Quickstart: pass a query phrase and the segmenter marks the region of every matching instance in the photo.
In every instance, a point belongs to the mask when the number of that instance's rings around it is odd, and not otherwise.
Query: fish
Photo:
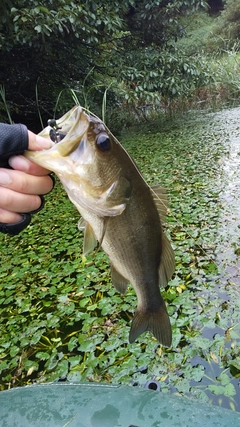
[[[160,291],[160,287],[166,287],[175,270],[174,252],[164,232],[162,225],[166,215],[166,191],[160,186],[156,185],[151,187],[147,184],[135,162],[102,121],[97,117],[86,112],[80,105],[76,105],[60,119],[56,121],[57,129],[61,129],[63,138],[49,149],[40,151],[26,151],[25,156],[32,161],[54,172],[59,178],[71,201],[76,207],[81,215],[79,228],[84,230],[83,254],[87,255],[96,248],[97,244],[103,249],[109,258],[112,282],[116,289],[123,295],[131,283],[137,295],[137,307],[131,325],[128,342],[133,343],[144,331],[150,331],[159,343],[167,347],[171,347],[172,337],[171,324],[165,303]],[[49,138],[49,126],[39,133],[42,137]]]

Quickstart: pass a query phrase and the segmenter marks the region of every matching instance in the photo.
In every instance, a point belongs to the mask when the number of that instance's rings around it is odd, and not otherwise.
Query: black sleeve
[[[23,153],[28,147],[28,131],[26,126],[22,124],[8,124],[0,123],[0,167],[10,168],[8,163],[8,159],[13,155],[18,155]],[[27,214],[22,214],[22,220],[15,224],[6,224],[0,223],[0,232],[7,233],[11,235],[15,235],[22,231],[31,221],[31,217],[30,213],[25,213]]]
[[[0,123],[0,167],[9,168],[8,160],[11,156],[16,155],[22,154],[28,147],[28,131],[26,126],[22,124],[8,124]]]

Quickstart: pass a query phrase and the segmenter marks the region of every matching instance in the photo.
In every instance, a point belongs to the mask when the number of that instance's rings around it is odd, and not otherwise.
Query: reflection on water
[[[216,130],[220,127],[225,130],[226,134],[225,143],[228,148],[228,155],[223,161],[223,168],[222,181],[224,184],[224,188],[220,195],[222,206],[222,213],[219,219],[219,227],[218,231],[219,237],[219,243],[217,247],[217,264],[223,268],[225,278],[231,281],[231,285],[240,285],[240,265],[239,261],[240,257],[240,108],[233,109],[224,111],[215,115],[216,125]],[[236,287],[240,297],[240,289]]]
[[[233,409],[240,412],[240,258],[240,107],[213,113],[195,113],[177,126],[175,133],[180,142],[178,153],[173,145],[169,145],[169,155],[171,159],[171,167],[174,171],[173,178],[169,185],[169,189],[176,183],[176,204],[181,212],[177,230],[173,236],[180,235],[175,248],[175,256],[180,265],[185,263],[191,280],[186,275],[184,283],[186,287],[178,299],[178,309],[176,323],[173,319],[173,352],[168,354],[168,360],[172,361],[164,372],[161,358],[152,371],[164,383],[162,386],[173,392],[182,393],[229,409]],[[177,279],[171,286],[182,284],[182,270],[177,266],[176,272]],[[186,254],[187,248],[186,240],[191,237],[192,241],[191,253]],[[175,136],[170,123],[171,132],[167,141]],[[174,210],[175,218],[179,211]],[[178,163],[176,168],[175,157]],[[174,198],[174,187],[172,193]]]
[[[216,284],[216,292],[219,299],[219,308],[218,313],[219,319],[215,320],[215,326],[218,322],[221,327],[203,328],[202,336],[214,342],[223,338],[222,347],[229,349],[230,355],[233,344],[231,338],[236,338],[239,344],[240,318],[240,108],[234,108],[209,115],[216,139],[222,136],[221,143],[225,145],[227,153],[218,164],[221,170],[219,185],[221,189],[219,196],[219,201],[221,208],[216,235],[215,250],[215,260],[220,273],[220,277]],[[192,366],[203,365],[205,369],[205,374],[200,385],[208,396],[211,402],[217,404],[240,411],[240,383],[238,374],[235,378],[231,375],[231,365],[229,370],[224,370],[224,364],[219,363],[219,357],[216,352],[203,357],[197,356],[191,360]],[[234,354],[240,354],[240,348],[238,344],[238,350],[234,348]],[[214,292],[209,298],[215,298]],[[234,362],[232,368],[234,373]]]

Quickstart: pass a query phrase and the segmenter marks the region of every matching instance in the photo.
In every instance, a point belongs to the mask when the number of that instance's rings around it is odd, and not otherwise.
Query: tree
[[[0,83],[5,89],[8,104],[15,122],[20,119],[28,124],[36,120],[37,109],[46,117],[52,116],[58,94],[62,90],[68,88],[83,90],[83,85],[97,88],[92,99],[99,103],[100,94],[99,87],[111,85],[116,87],[118,97],[122,94],[129,99],[146,99],[164,93],[175,96],[184,85],[179,84],[179,78],[189,80],[191,66],[186,64],[186,58],[178,63],[178,53],[173,46],[173,41],[183,33],[178,21],[179,14],[190,13],[207,3],[201,0],[183,0],[179,1],[155,0],[119,0],[113,1],[88,0],[82,1],[72,0],[51,0],[47,3],[39,0],[32,0],[30,5],[28,0],[2,0],[0,6],[0,59],[1,63]]]
[[[121,28],[122,24],[121,19],[118,14],[119,9],[118,2],[105,1],[102,7],[99,2],[87,1],[83,2],[64,0],[53,0],[49,2],[47,7],[41,2],[33,0],[29,6],[29,1],[23,0],[14,1],[14,8],[11,2],[3,0],[1,4],[0,39],[1,50],[0,57],[1,64],[0,81],[5,88],[7,97],[14,117],[20,115],[27,123],[31,115],[36,115],[36,90],[41,91],[41,107],[49,115],[56,101],[56,97],[60,90],[66,87],[75,87],[76,82],[83,80],[93,66],[98,67],[95,60],[101,54],[101,46]],[[124,12],[124,2],[119,2]]]

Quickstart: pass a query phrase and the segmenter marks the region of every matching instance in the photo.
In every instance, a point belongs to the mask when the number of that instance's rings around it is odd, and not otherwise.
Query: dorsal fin
[[[166,220],[166,216],[168,208],[168,203],[167,198],[166,189],[161,186],[157,184],[150,187],[154,201],[158,211],[161,222],[164,223]]]

